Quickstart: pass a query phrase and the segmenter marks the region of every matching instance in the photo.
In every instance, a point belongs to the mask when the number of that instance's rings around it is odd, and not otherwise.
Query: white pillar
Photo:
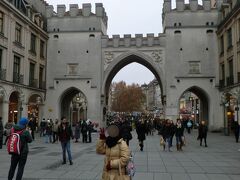
[[[24,117],[28,117],[28,107],[27,103],[22,102],[22,108],[21,117],[19,118]]]
[[[9,106],[9,102],[7,101],[3,101],[2,104],[2,116],[3,124],[4,126],[7,121],[8,123],[8,116]]]

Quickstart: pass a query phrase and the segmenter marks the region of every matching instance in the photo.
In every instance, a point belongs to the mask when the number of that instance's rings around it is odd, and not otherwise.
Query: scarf
[[[111,148],[115,146],[118,142],[120,138],[119,136],[117,137],[112,137],[108,136],[106,139],[106,146],[107,144],[108,148]]]

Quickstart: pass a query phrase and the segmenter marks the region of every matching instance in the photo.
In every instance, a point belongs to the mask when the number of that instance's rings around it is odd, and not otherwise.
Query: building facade
[[[218,52],[219,76],[219,88],[222,93],[221,102],[222,110],[224,113],[224,123],[225,133],[228,134],[233,126],[234,121],[239,121],[238,115],[239,111],[240,91],[239,87],[240,83],[240,2],[236,0],[232,0],[230,1],[225,1],[222,5],[218,7],[220,14],[220,19],[217,32],[218,40],[219,54]]]
[[[11,0],[1,0],[0,3],[0,116],[2,116],[4,122],[13,121],[16,123],[20,116],[32,117],[38,120],[43,112],[43,108],[42,105],[45,99],[46,89],[45,83],[46,79],[47,49],[47,45],[48,35],[46,31],[46,19],[44,16],[45,12],[46,2],[42,1],[24,0],[15,1]]]

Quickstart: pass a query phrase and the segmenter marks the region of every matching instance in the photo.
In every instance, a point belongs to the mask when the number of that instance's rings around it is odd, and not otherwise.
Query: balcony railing
[[[219,88],[224,88],[225,84],[225,80],[223,79],[221,80],[219,80]]]
[[[38,80],[36,79],[29,79],[29,86],[31,87],[38,88]]]
[[[234,84],[234,80],[233,76],[229,76],[228,78],[227,76],[227,86],[229,86]]]
[[[20,74],[14,73],[13,76],[13,81],[14,83],[23,84],[23,78],[24,76]]]
[[[46,82],[44,81],[39,81],[39,88],[42,89],[46,89]]]
[[[0,79],[2,80],[6,80],[6,69],[0,69]]]

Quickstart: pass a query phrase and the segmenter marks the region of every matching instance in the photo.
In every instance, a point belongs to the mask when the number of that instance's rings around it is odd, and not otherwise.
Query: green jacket
[[[22,128],[18,125],[14,125],[13,127],[15,131],[19,131],[23,130],[24,131],[20,134],[21,146],[21,151],[20,149],[21,153],[20,156],[27,156],[28,152],[29,152],[28,143],[31,143],[32,142],[32,138],[29,131],[28,131],[24,128]]]

